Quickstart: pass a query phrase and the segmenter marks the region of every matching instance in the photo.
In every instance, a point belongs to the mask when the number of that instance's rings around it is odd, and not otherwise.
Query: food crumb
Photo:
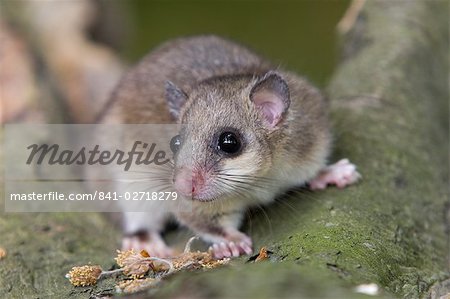
[[[7,253],[6,249],[5,249],[2,247],[0,247],[0,260],[6,257]]]
[[[257,262],[268,259],[269,257],[268,252],[266,247],[262,247],[259,252],[259,255],[256,257],[255,262]]]
[[[102,272],[101,266],[94,265],[96,266],[86,265],[85,266],[73,267],[70,271],[66,276],[74,286],[88,286],[95,285]]]
[[[115,289],[117,293],[133,293],[151,288],[156,287],[159,283],[165,277],[184,270],[211,269],[228,264],[230,260],[228,257],[220,260],[215,259],[211,251],[205,252],[198,251],[194,252],[190,252],[190,243],[197,238],[193,237],[188,242],[183,253],[177,256],[166,258],[152,257],[145,249],[138,252],[132,249],[124,251],[117,250],[117,255],[115,259],[120,268],[108,271],[104,271],[98,266],[87,265],[72,268],[66,276],[74,286],[91,286],[96,284],[98,280],[113,275],[121,273],[128,277],[126,279],[116,284]],[[152,274],[155,277],[145,277]]]
[[[116,285],[116,292],[119,293],[133,293],[145,290],[155,286],[159,281],[159,280],[152,278],[143,278],[145,279],[140,279],[126,280],[121,282]]]

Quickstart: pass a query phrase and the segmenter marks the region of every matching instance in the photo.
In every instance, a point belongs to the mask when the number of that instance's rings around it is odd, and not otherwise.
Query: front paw
[[[237,257],[244,254],[248,255],[252,254],[252,242],[250,238],[240,232],[241,236],[237,238],[235,236],[228,238],[221,242],[215,243],[210,247],[211,252],[212,250],[213,255],[216,259],[220,259],[230,257]]]
[[[139,252],[139,251],[143,250],[147,251],[150,256],[163,258],[168,257],[174,256],[174,250],[167,246],[163,239],[158,234],[154,233],[149,233],[145,238],[139,235],[125,236],[122,240],[122,250],[129,250],[133,249]]]

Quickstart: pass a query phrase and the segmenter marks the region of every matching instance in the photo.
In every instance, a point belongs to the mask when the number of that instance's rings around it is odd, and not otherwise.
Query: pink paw
[[[350,163],[348,159],[342,159],[336,163],[328,166],[321,171],[318,176],[309,182],[310,189],[315,190],[325,189],[329,185],[335,185],[339,188],[343,188],[356,182],[362,177],[356,170],[356,166],[354,164]]]
[[[157,257],[161,257],[161,258],[174,256],[174,250],[167,246],[162,238],[157,234],[150,234],[148,239],[144,239],[140,236],[127,236],[122,239],[122,250],[129,250],[133,249],[138,252],[142,250],[146,250],[150,256]]]
[[[212,250],[213,254],[216,259],[220,259],[228,257],[237,257],[244,254],[248,255],[252,254],[252,242],[250,238],[244,234],[240,234],[238,238],[232,238],[235,240],[229,241],[227,240],[223,242],[215,243],[208,249]]]

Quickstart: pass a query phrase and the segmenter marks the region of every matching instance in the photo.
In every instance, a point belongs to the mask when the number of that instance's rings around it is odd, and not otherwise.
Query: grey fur
[[[315,176],[324,165],[331,145],[324,99],[320,92],[308,82],[294,73],[276,68],[267,61],[243,46],[215,36],[197,36],[169,41],[152,52],[126,74],[115,90],[103,118],[103,122],[138,123],[171,123],[175,115],[179,122],[186,124],[186,138],[176,158],[176,165],[203,169],[211,177],[231,167],[240,167],[239,172],[261,178],[265,178],[264,183],[253,178],[254,189],[247,192],[236,185],[236,192],[228,192],[218,183],[210,188],[212,201],[193,200],[193,212],[188,214],[175,213],[178,220],[211,241],[218,242],[242,235],[237,230],[243,214],[232,212],[238,210],[242,212],[251,205],[269,203],[278,194],[292,187],[303,184]],[[285,109],[281,122],[271,129],[264,127],[260,111],[252,104],[251,95],[261,88],[273,89],[284,99]],[[231,127],[241,134],[245,144],[243,152],[230,160],[220,155],[215,148],[215,136],[225,128]],[[182,99],[186,92],[187,100]],[[166,95],[169,99],[169,106],[166,101]]]

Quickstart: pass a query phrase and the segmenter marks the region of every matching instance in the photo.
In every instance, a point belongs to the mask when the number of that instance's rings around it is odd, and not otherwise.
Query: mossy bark
[[[263,211],[257,211],[246,224],[246,230],[252,235],[256,249],[266,245],[273,253],[270,261],[250,264],[242,257],[227,267],[202,273],[186,273],[174,276],[152,294],[167,297],[238,297],[261,298],[285,297],[348,298],[361,297],[352,290],[356,284],[375,282],[385,290],[378,297],[394,297],[417,298],[426,296],[432,286],[449,278],[449,252],[445,218],[449,179],[448,82],[448,1],[367,1],[355,24],[343,40],[345,57],[328,88],[335,138],[334,160],[347,156],[357,165],[364,178],[359,184],[344,190],[332,188],[322,192],[294,191]],[[0,246],[8,250],[8,256],[0,261],[0,298],[86,298],[90,295],[111,294],[113,280],[107,280],[92,288],[72,288],[64,277],[71,266],[91,262],[107,268],[111,266],[118,234],[110,224],[98,214],[3,214],[0,220]]]

